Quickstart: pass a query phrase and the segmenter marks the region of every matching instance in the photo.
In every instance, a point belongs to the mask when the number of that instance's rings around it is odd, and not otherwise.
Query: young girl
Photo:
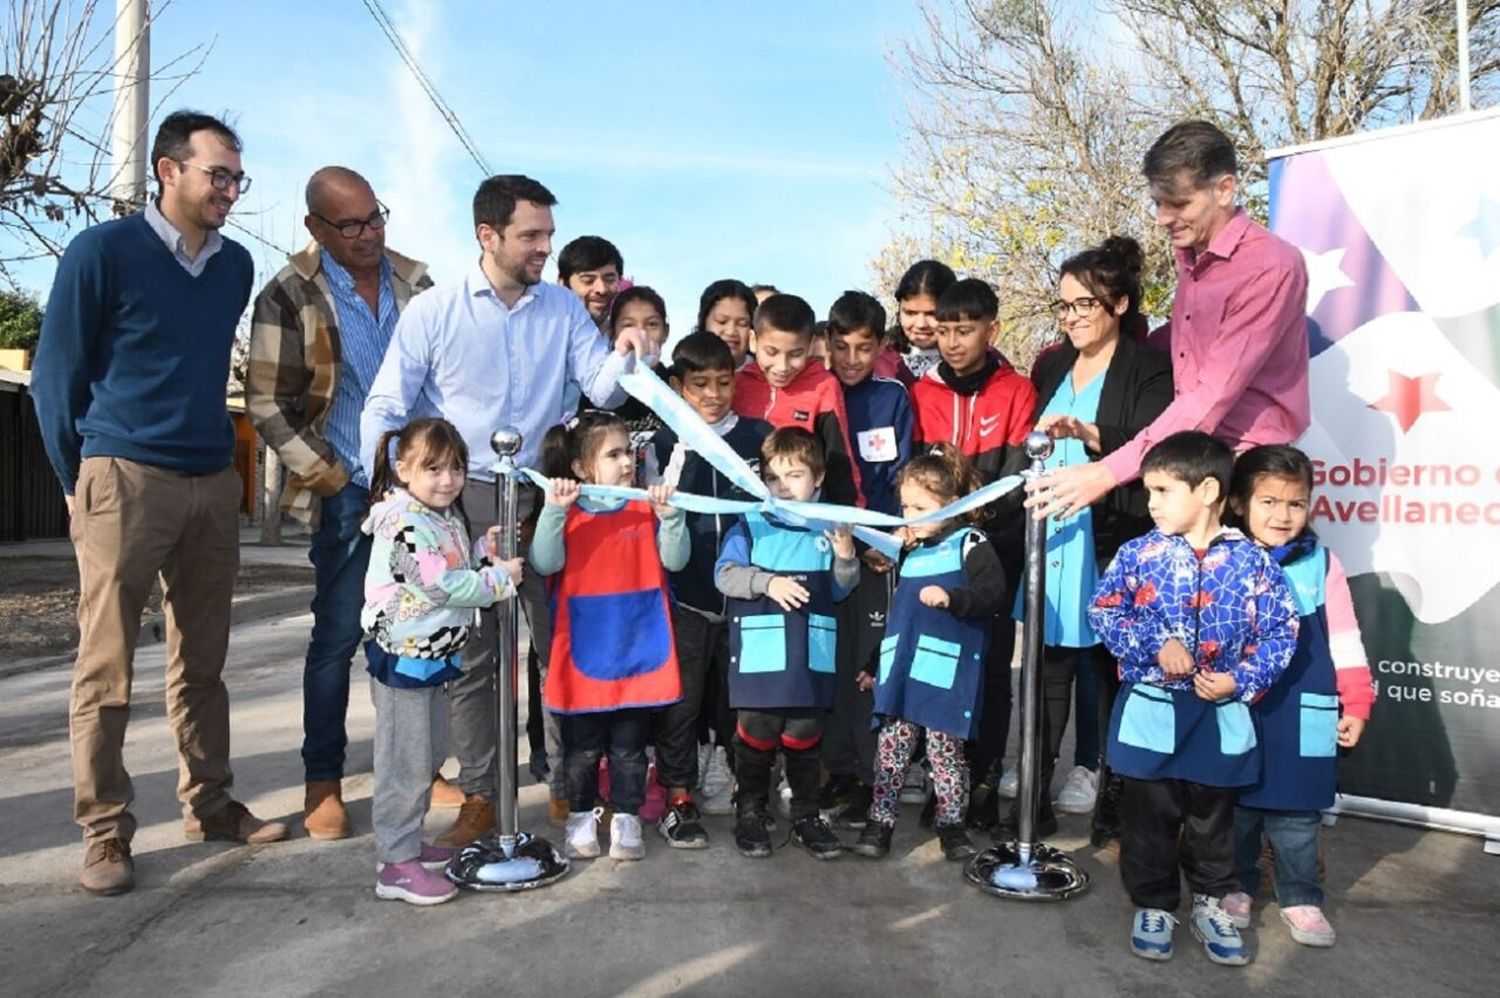
[[[1235,859],[1241,891],[1227,896],[1222,905],[1238,928],[1248,927],[1261,876],[1258,864],[1266,838],[1275,854],[1275,890],[1281,917],[1295,941],[1310,946],[1331,947],[1336,934],[1321,910],[1324,893],[1318,882],[1318,833],[1321,811],[1334,803],[1339,748],[1350,749],[1359,742],[1375,697],[1346,577],[1338,558],[1321,544],[1307,525],[1313,478],[1312,464],[1304,453],[1290,446],[1260,446],[1244,452],[1237,460],[1231,482],[1229,504],[1253,539],[1270,549],[1286,575],[1302,617],[1296,649],[1288,669],[1254,707],[1260,724],[1264,764],[1260,782],[1241,791],[1235,813]]]
[[[919,379],[942,360],[937,347],[938,322],[936,318],[937,302],[944,292],[958,280],[949,267],[935,260],[923,260],[909,267],[893,292],[898,306],[899,336],[893,337],[891,349],[908,376],[902,380],[909,384]],[[878,365],[875,372],[884,376],[891,376]]]
[[[521,559],[476,567],[495,555],[494,536],[483,539],[472,554],[463,517],[455,506],[464,485],[469,454],[459,430],[445,420],[430,417],[384,434],[378,444],[369,494],[375,499],[363,529],[373,536],[361,623],[373,639],[366,645],[376,723],[372,817],[379,867],[375,895],[424,906],[449,901],[457,889],[437,873],[455,851],[423,843],[421,834],[434,774],[445,753],[448,704],[442,686],[461,673],[461,651],[468,639],[474,610],[515,596],[521,576]]]
[[[587,411],[569,427],[553,427],[543,440],[544,470],[551,478],[548,497],[537,523],[529,556],[535,570],[549,579],[553,614],[553,640],[543,695],[546,708],[560,716],[569,809],[566,825],[566,854],[577,859],[599,856],[598,823],[599,761],[607,749],[609,756],[611,822],[609,856],[620,861],[644,858],[639,812],[646,793],[647,765],[645,749],[654,710],[681,699],[681,685],[670,618],[666,571],[680,571],[688,560],[689,544],[682,512],[666,504],[672,489],[653,485],[652,502],[580,498],[580,482],[604,486],[629,486],[635,469],[626,424],[613,413]]]
[[[652,342],[654,355],[660,356],[670,332],[665,302],[655,290],[645,285],[633,285],[618,294],[613,301],[607,322],[609,339],[613,342],[626,329],[638,329]],[[632,397],[612,410],[626,422],[630,434],[636,470],[632,480],[626,484],[642,485],[650,437],[665,425],[653,411],[638,399]],[[664,382],[668,376],[668,370],[658,362],[653,370]]]
[[[898,810],[898,798],[908,763],[923,733],[937,801],[933,824],[946,858],[957,862],[975,853],[963,826],[968,800],[969,776],[963,741],[977,735],[984,661],[994,615],[1001,610],[1005,589],[1002,566],[984,534],[966,523],[947,520],[904,529],[909,547],[903,555],[879,657],[879,677],[859,676],[860,687],[875,689],[873,714],[881,720],[875,762],[875,781],[869,819],[853,851],[875,859],[888,854]],[[905,465],[896,481],[904,516],[910,518],[939,509],[977,488],[980,479],[953,445],[941,444]]]
[[[723,279],[712,283],[704,291],[700,299],[697,329],[715,334],[729,346],[734,357],[736,370],[743,368],[750,353],[753,316],[758,303],[755,293],[743,282],[733,279]]]

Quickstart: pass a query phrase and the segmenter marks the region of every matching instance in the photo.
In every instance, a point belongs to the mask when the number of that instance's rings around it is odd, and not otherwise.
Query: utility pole
[[[117,214],[129,214],[143,206],[146,196],[147,161],[146,136],[148,126],[150,57],[149,34],[149,0],[116,0],[114,59],[115,90],[112,117],[111,148],[111,192]]]

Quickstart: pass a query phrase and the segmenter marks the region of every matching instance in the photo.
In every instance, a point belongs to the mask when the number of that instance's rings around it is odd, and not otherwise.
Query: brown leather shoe
[[[431,790],[430,807],[446,809],[462,807],[466,797],[460,788],[440,774],[435,774]]]
[[[89,893],[102,896],[122,894],[133,889],[134,883],[133,861],[128,843],[115,837],[92,841],[88,846],[80,879],[81,886]]]
[[[549,797],[548,810],[548,820],[550,825],[558,827],[564,827],[570,812],[569,800],[565,797]]]
[[[321,840],[334,840],[346,838],[351,834],[350,819],[341,797],[341,780],[310,782],[306,784],[305,799],[304,827],[311,838]]]
[[[440,847],[457,849],[467,845],[495,827],[496,813],[494,803],[479,795],[471,795],[466,798],[453,825],[434,840],[434,844]]]
[[[233,841],[251,844],[260,844],[283,840],[288,837],[288,828],[283,823],[258,819],[241,803],[231,800],[225,807],[210,815],[201,817],[196,815],[187,818],[184,823],[185,836],[190,841]]]

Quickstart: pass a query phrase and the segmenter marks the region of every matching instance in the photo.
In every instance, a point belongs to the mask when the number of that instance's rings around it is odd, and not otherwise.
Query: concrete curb
[[[315,590],[311,584],[281,590],[251,595],[234,599],[231,605],[231,628],[250,622],[276,617],[308,612]],[[0,663],[0,679],[72,664],[75,659],[75,652]],[[163,614],[157,613],[144,619],[137,643],[138,648],[164,642],[166,628]]]

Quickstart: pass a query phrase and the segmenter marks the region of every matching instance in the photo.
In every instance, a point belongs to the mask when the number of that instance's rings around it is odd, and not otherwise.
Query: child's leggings
[[[376,715],[373,760],[372,824],[379,863],[397,863],[416,859],[421,852],[423,821],[429,807],[433,773],[439,768],[446,752],[449,710],[443,687],[401,688],[388,687],[371,677],[370,692]]]
[[[888,718],[882,723],[877,742],[873,799],[869,816],[871,821],[889,828],[896,823],[899,806],[899,796],[906,768],[925,729],[901,719]],[[933,821],[935,828],[957,825],[963,821],[968,804],[969,784],[969,768],[964,749],[964,740],[942,732],[926,730],[926,753],[934,785],[937,803]]]

